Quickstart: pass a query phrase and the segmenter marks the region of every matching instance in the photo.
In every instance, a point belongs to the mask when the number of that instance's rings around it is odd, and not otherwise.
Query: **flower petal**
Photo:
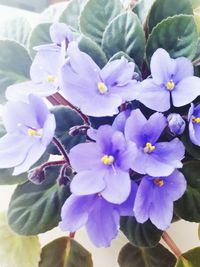
[[[129,117],[131,113],[131,110],[127,109],[127,110],[120,113],[117,116],[114,121],[112,125],[112,126],[116,131],[120,131],[124,133],[125,127],[126,122]]]
[[[56,22],[58,23],[53,23],[50,28],[50,34],[51,38],[54,43],[59,45],[65,40],[67,40],[69,42],[73,41],[74,38],[73,37],[72,31],[70,29],[65,23],[60,23]]]
[[[174,82],[177,83],[186,78],[187,77],[195,76],[194,75],[194,68],[191,62],[188,58],[182,57],[175,59],[176,65],[176,71],[174,76],[173,79]]]

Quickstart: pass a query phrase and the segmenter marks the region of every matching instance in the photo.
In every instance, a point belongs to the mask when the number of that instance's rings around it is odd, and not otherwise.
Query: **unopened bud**
[[[45,174],[44,170],[41,170],[41,168],[37,168],[32,170],[28,173],[28,179],[33,183],[37,185],[42,184],[45,179]]]
[[[169,128],[172,134],[176,135],[180,135],[184,132],[186,124],[184,120],[179,114],[173,113],[171,114],[167,117],[168,125]]]

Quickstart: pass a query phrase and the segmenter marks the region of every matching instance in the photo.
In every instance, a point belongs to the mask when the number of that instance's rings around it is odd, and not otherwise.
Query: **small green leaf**
[[[76,136],[70,136],[68,132],[71,127],[84,124],[83,123],[83,122],[79,115],[75,111],[70,108],[69,108],[62,106],[59,106],[52,108],[51,112],[54,114],[56,121],[56,128],[55,133],[56,137],[60,140],[65,147],[68,152],[73,146],[74,146],[85,141],[86,138],[85,135],[79,134]],[[59,153],[56,147],[52,144],[50,144],[48,148],[48,152],[51,154],[59,154]]]
[[[92,58],[100,68],[105,67],[103,66],[107,63],[107,59],[105,54],[99,46],[89,38],[85,37],[86,36],[81,36],[81,38],[79,40],[79,49],[83,52],[87,53],[88,55],[92,57]]]
[[[153,5],[150,12],[148,22],[149,32],[153,31],[152,30],[158,23],[167,18],[170,17],[181,14],[192,15],[193,15],[193,11],[191,3],[187,0],[176,1],[172,0],[156,0]]]
[[[79,24],[78,26],[79,18],[80,14],[83,8],[86,1],[87,0],[70,0],[70,1],[65,9],[62,13],[59,19],[59,21],[64,23],[71,27],[75,30],[79,30]]]
[[[129,243],[128,242],[122,249],[119,254],[118,261],[120,267],[173,267],[176,262],[176,259],[174,255],[168,250],[160,244],[153,248],[144,248],[140,247],[140,248],[135,247]]]
[[[57,226],[60,219],[60,215],[61,209],[65,201],[70,195],[70,191],[68,186],[64,186],[60,187],[56,182],[56,180],[59,174],[59,168],[55,167],[51,167],[46,170],[44,183],[40,185],[35,185],[30,182],[27,182],[17,187],[11,199],[9,206],[8,215],[8,219],[10,227],[17,233],[23,235],[34,235],[48,231]]]
[[[25,46],[27,46],[29,35],[31,31],[31,26],[28,20],[24,17],[14,17],[16,18],[12,18],[5,20],[1,21],[0,28],[0,38],[4,38],[6,39],[13,40]]]
[[[40,22],[44,23],[47,22],[58,22],[60,17],[60,16],[67,6],[69,4],[66,2],[62,2],[58,3],[51,5],[43,11],[40,15]]]
[[[176,264],[175,267],[199,267],[200,261],[200,247],[196,247],[196,248],[190,250],[183,254],[182,253],[183,258],[180,258],[178,259]]]
[[[149,12],[152,5],[155,1],[156,0],[139,0],[135,6],[133,10],[138,16],[142,24],[144,24],[147,18]]]
[[[120,51],[122,51],[129,55],[135,61],[138,66],[141,66],[142,62],[143,62],[145,42],[144,32],[142,28],[141,24],[137,16],[132,12],[126,12],[121,14],[111,21],[109,25],[107,26],[103,35],[102,47],[104,51],[109,59],[115,54]]]
[[[42,249],[41,260],[39,266],[40,267],[89,267],[93,267],[92,259],[90,253],[78,243],[74,240],[67,237],[62,237],[60,238],[55,240],[48,244]]]
[[[191,161],[187,163],[185,163],[183,168],[182,171],[187,181],[187,187],[186,191],[182,197],[182,198],[175,202],[175,213],[180,217],[188,221],[195,222],[200,222],[200,162],[196,160],[197,161]]]
[[[80,28],[82,33],[89,37],[93,40],[98,44],[101,45],[102,41],[103,34],[107,25],[117,16],[124,10],[122,5],[119,0],[104,0],[98,1],[100,0],[89,0],[84,7],[83,11],[81,12],[80,21]]]
[[[26,237],[17,235],[9,228],[6,216],[6,214],[2,213],[0,213],[0,263],[2,267],[38,267],[38,264],[40,260],[40,250],[41,252],[40,244],[39,240],[37,236]]]
[[[0,40],[0,52],[1,50],[0,57],[0,104],[4,103],[5,101],[5,91],[8,86],[18,82],[22,82],[29,79],[30,76],[29,73],[30,68],[31,64],[31,60],[29,55],[26,49],[18,43],[14,41],[8,40]]]
[[[29,50],[32,57],[34,58],[36,52],[33,48],[40,45],[48,44],[52,43],[51,37],[50,36],[49,29],[52,24],[53,23],[41,23],[37,25],[32,31],[29,42]]]
[[[122,217],[121,219],[120,228],[125,235],[132,244],[136,246],[151,247],[152,247],[159,243],[162,233],[163,232],[159,230],[149,221],[148,221],[143,224],[138,223],[134,217]]]
[[[195,55],[197,48],[198,39],[198,35],[195,22],[193,16],[187,15],[176,15],[178,16],[171,17],[164,20],[155,27],[149,37],[147,42],[146,55],[149,64],[151,57],[155,51],[159,48],[163,48],[168,51],[173,58],[181,57],[182,56],[187,57],[192,60]]]

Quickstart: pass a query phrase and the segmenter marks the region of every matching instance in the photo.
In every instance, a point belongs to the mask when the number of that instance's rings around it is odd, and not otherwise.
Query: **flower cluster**
[[[112,239],[116,237],[120,223],[120,216],[134,216],[139,224],[150,220],[160,231],[169,228],[173,215],[173,203],[181,197],[186,189],[186,179],[180,170],[183,166],[183,160],[185,156],[185,148],[180,137],[188,127],[191,142],[200,147],[200,106],[192,103],[200,94],[200,79],[194,76],[193,66],[189,59],[182,57],[174,59],[164,49],[160,48],[153,54],[150,65],[151,75],[145,79],[137,79],[135,63],[129,61],[124,57],[109,62],[101,69],[90,56],[79,49],[78,40],[66,25],[59,23],[51,25],[50,32],[51,38],[53,43],[36,47],[37,52],[30,71],[31,81],[13,85],[8,88],[6,94],[8,99],[3,116],[3,120],[7,133],[0,141],[0,168],[6,168],[15,167],[14,175],[27,171],[42,155],[53,138],[56,126],[55,119],[41,98],[58,94],[67,100],[70,106],[90,120],[90,116],[97,118],[108,116],[113,117],[112,125],[103,124],[96,130],[87,122],[87,141],[73,147],[70,151],[68,156],[70,165],[74,173],[70,186],[72,194],[66,201],[62,209],[60,226],[63,231],[75,232],[84,225],[92,241],[97,247],[110,245]],[[191,103],[188,109],[188,122],[177,109]],[[134,106],[135,102],[139,103],[139,108]]]

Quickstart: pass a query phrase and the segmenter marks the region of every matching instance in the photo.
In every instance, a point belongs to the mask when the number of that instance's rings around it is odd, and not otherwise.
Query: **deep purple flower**
[[[67,231],[74,232],[81,228],[81,227],[86,226],[86,229],[91,240],[97,247],[106,247],[110,246],[111,240],[116,237],[119,229],[120,216],[133,216],[133,208],[135,196],[137,188],[136,183],[132,183],[132,188],[131,193],[126,201],[120,205],[114,204],[108,202],[100,195],[96,194],[84,196],[76,196],[73,194],[67,199],[62,209],[61,216],[62,220],[59,225],[63,231]]]
[[[111,116],[118,113],[118,107],[126,101],[130,101],[135,99],[138,91],[136,90],[138,82],[132,79],[134,72],[134,63],[128,61],[124,58],[110,62],[101,70],[89,55],[80,51],[76,42],[71,42],[68,47],[67,53],[69,57],[62,69],[61,76],[61,80],[63,93],[70,102],[81,109],[82,112],[88,115],[96,117],[107,116]]]
[[[186,124],[184,120],[180,114],[172,113],[167,117],[168,124],[168,128],[169,126],[170,132],[174,135],[180,135],[184,132]]]
[[[170,58],[169,54],[164,49],[158,48],[151,58],[151,70],[152,78],[144,80],[141,84],[140,95],[139,93],[138,100],[146,106],[151,109],[162,112],[168,110],[170,107],[170,97],[172,102],[175,107],[180,107],[185,105],[193,101],[196,97],[200,95],[200,79],[194,76],[194,69],[192,64],[190,60],[186,58],[182,57],[175,59]]]
[[[55,127],[55,120],[54,115],[50,114],[46,106],[42,100],[36,96],[30,95],[28,104],[23,102],[13,102],[11,101],[6,104],[5,109],[3,113],[3,120],[7,133],[7,134],[0,139],[0,168],[7,168],[16,167],[13,174],[16,175],[25,172],[42,156],[46,149],[48,145],[51,141],[54,135]]]
[[[189,110],[188,116],[189,126],[189,134],[191,142],[196,145],[200,146],[200,105],[197,105],[195,108],[193,103],[192,102],[190,109]]]
[[[153,176],[165,176],[169,175],[173,172],[175,168],[181,168],[182,166],[181,160],[183,159],[185,150],[183,145],[181,141],[177,138],[176,138],[169,142],[157,142],[164,129],[167,125],[167,121],[163,114],[155,113],[147,120],[144,116],[139,109],[136,110],[132,111],[131,116],[127,120],[125,128],[125,135],[127,139],[131,141],[137,145],[137,156],[133,158],[131,168],[135,171],[142,174],[147,174]]]
[[[88,195],[96,193],[100,193],[107,201],[118,204],[124,202],[127,198],[130,192],[131,183],[129,175],[130,162],[135,156],[135,145],[130,142],[126,142],[124,136],[121,132],[116,131],[109,125],[103,125],[98,130],[96,136],[96,142],[80,144],[72,148],[69,155],[70,161],[73,168],[77,173],[73,179],[71,185],[71,192],[77,195]]]
[[[150,219],[153,224],[158,228],[162,230],[166,230],[170,225],[173,215],[173,202],[177,200],[182,196],[186,189],[186,181],[182,173],[176,170],[169,176],[165,177],[154,177],[148,176],[144,176],[138,188],[135,200],[134,209],[134,213],[136,218],[139,223],[143,223],[149,219]]]

